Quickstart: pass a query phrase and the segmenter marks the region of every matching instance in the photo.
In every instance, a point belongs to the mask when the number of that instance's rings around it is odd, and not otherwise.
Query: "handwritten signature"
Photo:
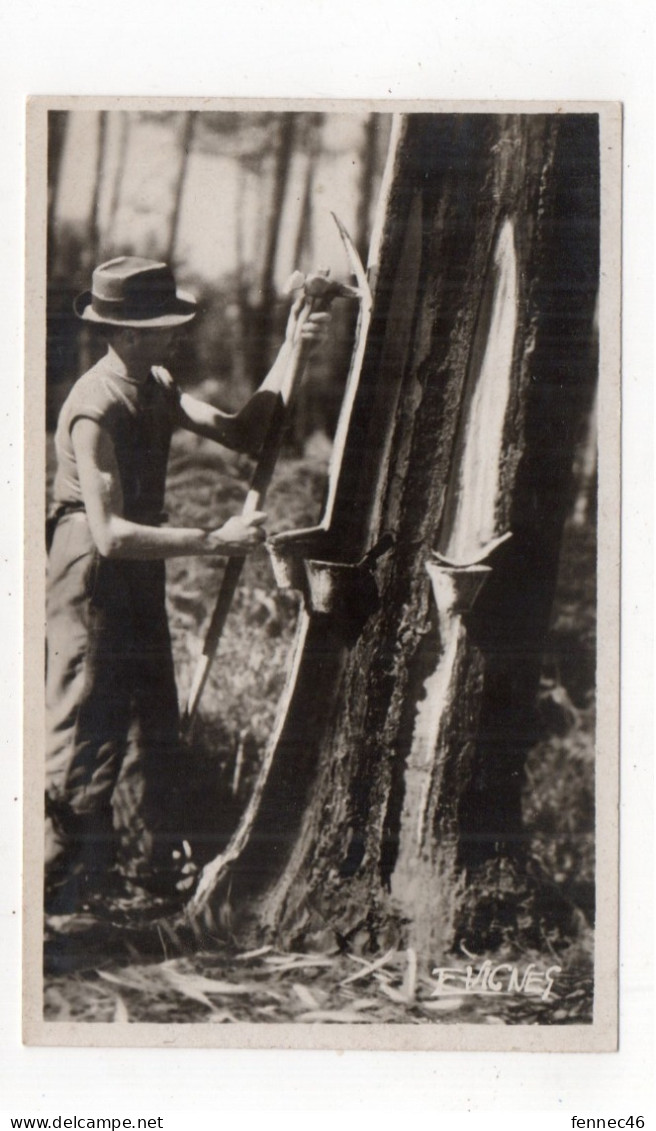
[[[431,972],[435,984],[431,997],[468,994],[486,996],[521,994],[538,997],[544,1002],[548,1001],[556,977],[563,968],[555,964],[546,969],[533,962],[523,967],[519,964],[503,962],[496,965],[489,959],[482,962],[472,963],[462,967],[435,966]]]

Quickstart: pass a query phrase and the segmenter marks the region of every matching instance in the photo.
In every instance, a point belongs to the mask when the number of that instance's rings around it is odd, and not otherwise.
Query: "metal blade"
[[[347,229],[336,213],[331,211],[332,216],[336,224],[346,252],[352,272],[356,277],[358,289],[363,303],[370,305],[372,301],[372,296],[365,268]]]

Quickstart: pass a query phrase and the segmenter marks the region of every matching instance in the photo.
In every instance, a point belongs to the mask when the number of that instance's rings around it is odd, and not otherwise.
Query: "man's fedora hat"
[[[174,327],[190,321],[196,313],[196,302],[192,295],[177,288],[172,271],[165,263],[139,257],[119,257],[99,265],[93,272],[91,290],[81,294],[74,300],[74,309],[79,318],[92,323],[141,328]]]

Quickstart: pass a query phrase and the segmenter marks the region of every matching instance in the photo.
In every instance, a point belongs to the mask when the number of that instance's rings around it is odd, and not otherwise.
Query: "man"
[[[174,528],[164,525],[163,506],[169,444],[173,429],[179,426],[250,455],[260,447],[272,412],[278,404],[277,388],[295,333],[313,342],[323,340],[328,315],[316,314],[299,324],[299,302],[292,308],[285,342],[268,377],[241,412],[230,416],[178,390],[168,371],[161,367],[179,329],[197,313],[194,297],[178,289],[167,265],[139,257],[120,257],[95,268],[91,290],[78,297],[74,307],[79,318],[100,328],[107,341],[107,354],[75,384],[61,411],[55,438],[58,465],[54,483],[53,533],[48,566],[46,716],[46,903],[51,912],[62,913],[79,908],[103,880],[114,856],[112,797],[130,734],[136,736],[144,769],[146,823],[152,838],[150,881],[172,889],[178,880],[183,765],[178,755],[178,706],[165,604],[164,559],[181,555],[245,555],[263,542],[265,514],[232,517],[220,528]]]

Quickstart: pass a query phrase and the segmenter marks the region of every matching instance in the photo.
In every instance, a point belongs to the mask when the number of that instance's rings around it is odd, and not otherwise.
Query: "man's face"
[[[179,339],[179,328],[167,328],[146,328],[136,331],[138,348],[141,355],[145,361],[152,365],[165,364],[175,352],[175,348]]]

